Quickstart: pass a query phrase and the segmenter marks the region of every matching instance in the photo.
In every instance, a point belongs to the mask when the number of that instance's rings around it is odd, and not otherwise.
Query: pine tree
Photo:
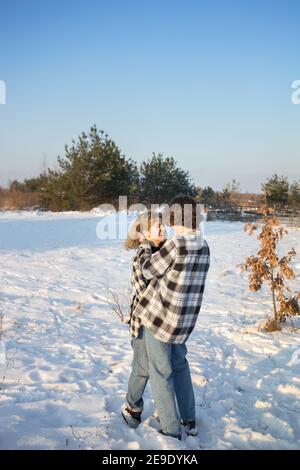
[[[204,189],[199,188],[198,191],[198,198],[201,203],[208,207],[214,207],[216,204],[218,199],[217,194],[210,186],[206,186],[208,187],[204,187]]]
[[[196,196],[196,190],[195,186],[192,182],[189,173],[179,168],[175,160],[171,157],[164,157],[162,153],[157,154],[153,153],[152,158],[141,164],[140,171],[140,181],[141,193],[140,198],[141,202],[149,205],[152,204],[160,204],[169,202],[172,198],[181,193],[192,196]]]
[[[47,181],[43,189],[41,199],[42,207],[53,210],[86,210],[103,203],[117,203],[119,196],[128,196],[129,202],[134,201],[139,190],[139,182],[138,171],[136,163],[122,155],[114,141],[103,131],[98,131],[97,126],[92,126],[88,134],[82,132],[77,141],[73,140],[71,146],[65,146],[65,154],[64,158],[58,157],[58,170],[48,170]]]
[[[285,205],[288,203],[289,195],[289,183],[287,178],[283,176],[279,177],[276,173],[271,178],[267,179],[267,181],[262,184],[262,189],[265,195],[267,205],[270,205],[280,207]]]
[[[298,182],[294,181],[290,186],[289,191],[289,195],[288,199],[289,201],[289,205],[295,209],[300,207],[300,182]]]

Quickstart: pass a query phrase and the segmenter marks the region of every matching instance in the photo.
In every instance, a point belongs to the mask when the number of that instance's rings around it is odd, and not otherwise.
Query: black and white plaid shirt
[[[137,250],[137,254],[134,260],[133,279],[132,278],[134,290],[139,293],[132,303],[130,329],[132,336],[137,337],[141,324],[149,329],[158,340],[167,343],[184,343],[189,337],[195,326],[201,306],[206,278],[210,263],[210,251],[207,243],[197,232],[186,236],[174,237],[167,240],[159,251],[152,254],[151,245],[148,241],[144,241]]]
[[[139,257],[139,250],[133,259],[132,266],[132,270],[131,283],[133,290],[131,299],[130,314],[130,331],[132,336],[137,337],[141,326],[140,318],[136,317],[133,313],[140,300],[145,292],[148,285],[149,285],[150,281],[146,279],[143,275],[140,264]],[[165,242],[162,242],[159,246],[155,246],[150,243],[151,254],[155,253],[162,247]]]

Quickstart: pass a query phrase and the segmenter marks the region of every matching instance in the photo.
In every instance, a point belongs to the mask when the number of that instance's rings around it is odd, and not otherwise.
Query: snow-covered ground
[[[287,325],[282,333],[259,333],[253,326],[271,313],[271,304],[268,292],[252,293],[247,289],[247,275],[236,266],[255,250],[256,242],[243,232],[241,223],[213,222],[205,224],[205,234],[211,248],[212,261],[202,309],[197,326],[189,341],[189,356],[196,396],[199,436],[186,438],[180,442],[157,433],[152,420],[153,405],[150,386],[146,391],[145,410],[142,425],[136,430],[129,430],[120,417],[120,407],[124,401],[132,354],[127,326],[122,324],[107,301],[109,290],[123,291],[128,288],[131,254],[123,250],[121,241],[98,240],[95,228],[102,215],[96,212],[55,214],[52,213],[0,213],[0,324],[2,328],[0,352],[0,449],[291,449],[300,448],[300,331]],[[300,271],[300,232],[293,230],[283,243],[282,248],[296,247],[297,255],[294,265],[297,275],[294,285],[299,287]]]

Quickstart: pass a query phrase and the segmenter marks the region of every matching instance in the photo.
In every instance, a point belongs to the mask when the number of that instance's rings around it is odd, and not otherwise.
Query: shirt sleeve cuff
[[[140,248],[147,249],[151,249],[151,244],[149,240],[145,240],[140,244]]]

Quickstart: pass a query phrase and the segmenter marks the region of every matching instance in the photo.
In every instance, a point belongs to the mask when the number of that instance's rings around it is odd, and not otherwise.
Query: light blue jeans
[[[138,338],[132,338],[131,342],[133,350],[133,354],[132,371],[129,379],[128,388],[126,399],[129,406],[137,411],[143,411],[143,394],[149,378],[156,407],[159,415],[162,431],[166,434],[173,436],[177,436],[181,435],[180,418],[186,420],[195,420],[195,401],[189,366],[186,357],[187,349],[185,344],[171,344],[158,341],[148,329],[141,327]],[[179,415],[177,411],[176,400],[178,405]]]

